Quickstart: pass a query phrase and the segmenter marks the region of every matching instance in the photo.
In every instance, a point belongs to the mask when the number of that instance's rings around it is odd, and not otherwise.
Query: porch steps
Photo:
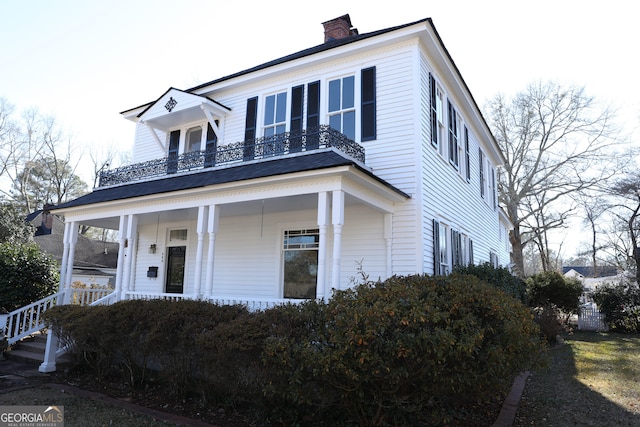
[[[41,364],[44,360],[45,351],[47,338],[47,334],[37,333],[27,337],[13,345],[11,348],[4,351],[4,355],[7,359],[37,365]],[[59,364],[70,363],[71,361],[68,355],[64,354],[57,358],[56,363]]]

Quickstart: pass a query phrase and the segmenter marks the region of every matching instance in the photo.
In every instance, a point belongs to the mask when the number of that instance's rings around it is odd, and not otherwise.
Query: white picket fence
[[[605,331],[608,329],[604,321],[604,315],[599,311],[595,305],[591,305],[593,306],[587,307],[582,306],[580,314],[578,317],[578,330],[597,331]]]

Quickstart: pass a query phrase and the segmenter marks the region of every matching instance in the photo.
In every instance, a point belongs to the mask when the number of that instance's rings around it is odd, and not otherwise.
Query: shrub
[[[477,264],[470,264],[466,266],[456,266],[453,271],[460,274],[469,274],[477,277],[483,281],[509,294],[524,304],[528,303],[527,302],[526,285],[524,281],[511,273],[508,269],[501,267],[497,268],[489,263]]]
[[[621,283],[616,285],[611,284],[607,284],[600,287],[593,293],[593,299],[600,311],[604,314],[607,325],[611,331],[626,333],[640,333],[640,289],[636,283]]]
[[[575,279],[565,278],[557,272],[547,272],[534,275],[526,279],[528,299],[531,307],[538,308],[542,308],[550,305],[556,308],[565,315],[564,323],[567,323],[569,316],[579,312],[580,297],[583,291],[583,286],[580,281]]]
[[[547,305],[543,307],[534,309],[535,317],[534,316],[535,322],[539,325],[541,333],[548,343],[553,344],[557,343],[558,336],[565,330],[560,320],[561,314],[557,308],[551,305]]]
[[[72,356],[75,367],[88,367],[100,379],[105,378],[113,368],[115,351],[117,347],[113,347],[111,341],[102,333],[111,326],[109,307],[103,306],[94,307],[74,305],[54,306],[44,313],[44,319],[59,339],[59,345],[66,348],[68,353]]]
[[[323,420],[339,419],[361,425],[380,425],[451,424],[464,406],[493,396],[509,387],[514,375],[531,364],[541,351],[542,346],[530,311],[515,299],[469,275],[453,275],[446,277],[431,278],[426,276],[393,277],[381,283],[364,283],[350,290],[338,291],[325,307],[317,303],[299,306],[301,320],[294,322],[296,338],[281,337],[268,340],[265,347],[264,360],[275,386],[267,390],[267,397],[280,399],[291,407],[302,405],[324,415]],[[288,389],[279,385],[292,384]]]
[[[47,311],[45,317],[61,340],[69,349],[77,364],[88,368],[101,379],[110,374],[118,374],[133,388],[145,386],[152,375],[162,384],[170,385],[170,392],[183,399],[196,394],[202,401],[233,404],[251,399],[258,401],[262,384],[258,374],[259,356],[267,330],[243,306],[219,306],[202,301],[167,301],[158,299],[148,301],[136,300],[122,301],[109,306],[59,306]]]
[[[25,244],[0,243],[0,308],[11,311],[39,300],[56,292],[59,278],[56,265],[53,259],[40,251],[35,243]]]

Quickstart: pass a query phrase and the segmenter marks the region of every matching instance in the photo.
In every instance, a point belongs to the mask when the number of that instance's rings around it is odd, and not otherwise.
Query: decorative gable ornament
[[[172,97],[170,97],[170,98],[165,105],[165,109],[166,108],[168,112],[172,112],[173,108],[174,109],[178,102]]]

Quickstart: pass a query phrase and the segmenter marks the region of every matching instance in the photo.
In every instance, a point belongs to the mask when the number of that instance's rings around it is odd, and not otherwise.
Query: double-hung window
[[[350,139],[355,140],[356,121],[355,100],[355,78],[353,75],[329,81],[328,86],[329,93],[328,98],[329,125],[334,129],[338,130]]]
[[[448,100],[447,104],[448,108],[448,129],[449,139],[448,137],[449,159],[450,163],[457,168],[459,165],[459,155],[458,151],[459,147],[458,138],[458,115],[453,105]]]
[[[287,92],[282,92],[277,94],[266,96],[265,99],[264,122],[263,135],[266,137],[277,135],[285,132],[286,126]]]
[[[433,224],[434,242],[434,275],[446,275],[450,273],[449,252],[449,246],[448,227],[439,221],[434,219]]]
[[[287,94],[287,92],[281,92],[276,94],[270,95],[265,97],[264,119],[263,128],[263,136],[265,137],[264,146],[264,155],[267,156],[281,153],[284,149],[284,138],[278,138],[278,135],[284,134],[286,130]]]

